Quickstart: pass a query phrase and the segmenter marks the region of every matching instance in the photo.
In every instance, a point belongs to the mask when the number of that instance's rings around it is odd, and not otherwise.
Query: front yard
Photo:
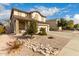
[[[56,32],[58,31],[55,32],[51,31],[53,32],[48,32],[48,35],[46,36],[41,36],[35,35],[35,38],[31,39],[27,38],[22,38],[20,37],[18,38],[19,40],[24,42],[24,43],[20,48],[15,50],[16,51],[12,51],[8,54],[7,51],[9,50],[4,50],[6,51],[2,50],[8,48],[8,44],[7,46],[6,43],[11,41],[11,42],[15,40],[17,40],[15,39],[19,36],[11,35],[0,35],[0,55],[15,55],[15,56],[17,55],[21,55],[25,56],[23,55],[28,56],[37,56],[52,55],[58,55],[62,48],[71,40],[72,40],[73,37],[79,33],[73,32]],[[54,37],[51,39],[47,38],[49,37]]]

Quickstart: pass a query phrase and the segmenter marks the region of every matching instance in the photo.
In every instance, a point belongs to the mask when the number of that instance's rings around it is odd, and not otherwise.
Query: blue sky
[[[5,19],[9,19],[11,11],[12,8],[16,8],[24,11],[29,11],[27,12],[31,11],[35,11],[35,10],[40,12],[42,14],[48,17],[46,18],[48,19],[61,18],[73,19],[77,19],[77,21],[74,22],[77,22],[78,21],[79,17],[79,4],[77,3],[2,3],[4,4],[0,4],[0,21],[3,21]]]

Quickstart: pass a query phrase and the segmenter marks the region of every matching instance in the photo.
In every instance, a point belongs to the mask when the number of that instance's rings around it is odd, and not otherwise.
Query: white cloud
[[[79,14],[75,14],[74,17],[75,19],[79,19]]]
[[[67,20],[70,20],[71,19],[71,15],[65,15],[65,17],[63,17]]]
[[[0,12],[0,16],[3,16],[7,14],[10,14],[10,10],[2,10],[4,11]]]
[[[11,17],[10,16],[11,11],[9,10],[4,10],[0,12],[0,22],[3,22]]]
[[[66,7],[62,8],[61,8],[60,13],[57,14],[61,16],[63,13],[67,13],[71,10],[72,4],[68,4]]]
[[[5,9],[3,5],[0,5],[0,11],[4,9]]]
[[[1,3],[0,6],[0,13],[2,9],[3,11],[5,8],[5,6],[10,6],[10,3]]]
[[[74,24],[78,24],[79,22],[79,14],[73,14],[75,15],[71,18],[72,15],[66,15],[64,18],[67,20],[73,20],[74,22]]]
[[[60,9],[56,7],[52,7],[50,8],[42,6],[36,6],[33,8],[29,10],[32,11],[39,11],[42,15],[47,16],[51,16],[60,11]]]
[[[7,19],[9,19],[11,11],[10,10],[6,10],[5,7],[5,5],[9,5],[10,4],[2,3],[0,5],[0,22],[2,22]]]
[[[11,4],[9,3],[2,3],[2,5],[9,6]]]
[[[64,17],[67,21],[71,20],[75,21],[74,20],[71,16],[73,15],[65,15],[65,17]]]
[[[67,10],[71,7],[73,7],[73,5],[72,4],[68,4],[67,6],[61,9],[62,10]]]
[[[79,14],[75,14],[73,18],[74,20],[75,25],[76,24],[79,23]]]

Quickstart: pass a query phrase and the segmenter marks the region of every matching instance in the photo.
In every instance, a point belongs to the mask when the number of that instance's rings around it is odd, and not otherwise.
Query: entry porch
[[[30,21],[28,20],[15,20],[14,27],[14,33],[17,34],[23,34],[28,28],[30,24]],[[48,30],[49,32],[49,25],[44,23],[38,22],[37,25],[38,29],[37,27],[38,33],[40,30],[40,28],[45,28],[47,33]]]
[[[14,33],[17,34],[23,34],[27,29],[29,25],[30,21],[22,20],[16,20],[14,26],[15,24],[14,29]]]

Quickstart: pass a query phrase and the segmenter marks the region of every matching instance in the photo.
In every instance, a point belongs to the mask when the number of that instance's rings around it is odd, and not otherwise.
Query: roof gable
[[[37,11],[33,11],[29,12],[24,11],[14,8],[13,8],[11,12],[10,20],[12,16],[14,10],[17,11],[28,14],[30,14],[34,12],[39,13],[41,16],[46,18],[47,17],[41,14],[41,13]]]

